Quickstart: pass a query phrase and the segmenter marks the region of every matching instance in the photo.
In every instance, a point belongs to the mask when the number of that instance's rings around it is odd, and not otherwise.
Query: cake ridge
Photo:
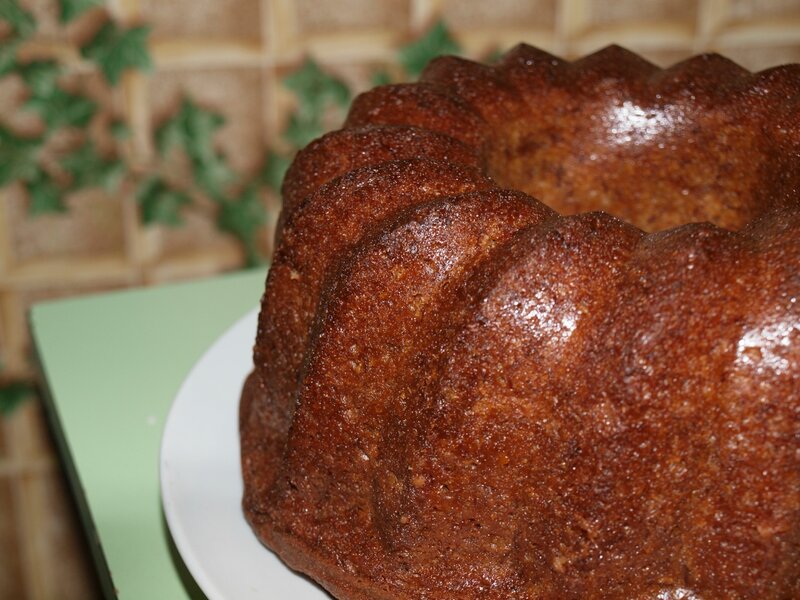
[[[308,196],[330,181],[362,167],[376,166],[381,163],[412,158],[427,158],[474,167],[482,167],[480,156],[475,149],[450,136],[410,125],[369,125],[338,130],[324,135],[299,152],[288,171],[282,187],[283,206],[277,227],[276,242],[278,246],[286,222]]]
[[[564,305],[542,295],[550,293],[541,281],[537,293],[526,293],[518,286],[523,268],[544,269],[549,264],[543,241],[563,259],[560,249],[579,241],[574,232],[599,226],[613,232],[611,237],[590,239],[582,238],[585,243],[610,243],[609,251],[617,245],[631,253],[642,233],[603,212],[576,216],[551,218],[519,231],[511,243],[501,248],[503,256],[492,262],[489,273],[478,273],[479,281],[476,289],[472,289],[472,311],[466,323],[462,323],[441,355],[442,365],[437,377],[428,379],[431,387],[424,389],[420,400],[424,406],[412,410],[411,415],[418,415],[416,436],[450,435],[466,422],[468,413],[485,414],[485,409],[470,405],[456,404],[481,392],[470,383],[451,374],[476,361],[484,361],[478,365],[489,366],[499,355],[507,356],[508,365],[535,355],[537,364],[548,365],[558,355],[533,349],[536,345],[565,344],[555,328],[530,325],[535,320],[549,320],[568,337],[581,329],[579,313],[555,315],[551,311],[564,311]],[[416,488],[436,487],[436,481],[418,465],[414,471],[404,469],[402,462],[393,468],[404,475],[407,492],[396,496],[402,502],[410,502]],[[488,381],[492,395],[489,411],[501,406],[507,393],[514,397],[513,371]],[[419,441],[408,446],[405,461],[410,465],[424,461],[435,463],[441,460],[433,444]],[[505,411],[508,419],[519,418],[527,410],[539,410],[533,400],[539,396],[527,387],[524,395],[529,399],[518,398],[519,405],[515,412]],[[589,270],[598,289],[612,284],[621,276],[612,265],[609,280],[601,281],[596,271],[583,265],[561,261],[563,267]],[[491,332],[498,326],[500,314],[505,314],[508,324],[516,330],[500,338]],[[418,522],[418,516],[411,516],[407,526],[394,515],[394,528],[410,529]],[[519,335],[529,327],[546,333],[536,340]],[[482,519],[472,516],[466,521],[475,521],[484,528],[489,527],[489,514]],[[463,444],[477,445],[482,436],[465,436]],[[430,513],[447,518],[451,511],[441,508]],[[612,259],[624,267],[625,253],[617,254]],[[504,490],[492,486],[492,495],[502,499]],[[444,487],[446,494],[456,494],[453,484]],[[580,306],[584,318],[591,313],[591,308]],[[492,343],[506,344],[495,351],[490,350]],[[437,557],[448,562],[453,562],[453,555]],[[487,478],[499,467],[485,469]],[[536,307],[528,302],[529,297],[537,297]],[[546,386],[546,373],[541,373],[541,385]],[[481,512],[476,508],[464,507],[474,513]],[[418,452],[421,446],[428,448],[427,453]],[[458,495],[459,501],[465,501],[464,495]],[[386,514],[385,520],[391,521],[391,514]],[[500,464],[505,459],[498,453]],[[457,518],[464,519],[459,511]],[[585,299],[575,306],[585,304]]]
[[[390,84],[375,88],[356,97],[352,104],[345,123],[345,128],[369,124],[382,125],[402,124],[419,126],[454,137],[470,146],[480,146],[486,131],[486,123],[472,107],[445,87],[430,82]],[[458,127],[448,127],[443,123],[458,123]]]
[[[599,50],[566,64],[565,69],[570,81],[576,80],[580,81],[581,77],[588,75],[595,77],[599,74],[605,77],[613,77],[625,80],[632,80],[645,78],[661,70],[659,67],[635,53],[619,45],[611,44]]]
[[[460,57],[444,56],[432,60],[420,75],[420,82],[430,82],[445,87],[472,107],[485,121],[492,124],[504,119],[520,117],[523,111],[524,103],[514,87],[494,67],[481,65]],[[493,100],[488,103],[479,100],[490,96]]]
[[[459,277],[457,269],[466,273],[475,267],[470,261],[485,259],[492,247],[510,236],[524,223],[547,218],[551,213],[525,196],[499,192],[493,193],[474,193],[440,198],[408,208],[371,235],[352,252],[350,261],[331,274],[326,294],[321,300],[312,335],[314,339],[307,353],[297,401],[300,408],[306,400],[313,401],[317,389],[331,389],[329,385],[320,386],[317,379],[331,361],[329,348],[345,347],[347,351],[338,368],[347,376],[357,378],[348,388],[358,387],[360,395],[373,399],[363,407],[373,411],[382,398],[388,402],[388,395],[364,390],[365,382],[372,381],[375,386],[384,386],[399,379],[399,375],[387,381],[370,373],[378,368],[395,369],[399,360],[412,361],[415,356],[395,342],[384,347],[365,348],[356,342],[341,341],[351,331],[360,335],[364,327],[389,328],[397,336],[410,325],[404,323],[410,318],[426,320],[426,304],[435,300],[434,289],[449,289]],[[463,242],[453,238],[440,245],[437,240],[420,239],[411,242],[412,252],[395,240],[399,238],[413,239],[430,227],[446,230],[465,237]],[[370,432],[364,431],[358,451],[371,458],[375,451],[368,441]],[[390,290],[400,294],[412,294],[416,301],[407,303],[391,302]],[[302,444],[315,437],[304,430],[300,436],[291,429],[288,435]],[[328,413],[307,408],[299,418],[325,418]],[[318,468],[320,458],[300,453],[299,458],[308,462],[307,468]],[[477,221],[477,209],[493,206],[498,209],[488,213],[486,222]],[[348,395],[336,394],[325,402],[349,403]],[[406,311],[406,318],[374,318],[385,313],[392,314]],[[358,404],[339,409],[347,413],[360,411]],[[344,438],[336,447],[338,453],[351,442]],[[392,273],[393,280],[387,282],[380,275],[384,272]],[[304,427],[302,420],[296,420],[291,426]],[[319,484],[326,478],[323,474],[314,480]],[[330,435],[337,435],[329,428],[322,428]],[[394,359],[386,358],[385,353],[393,353]],[[409,280],[416,283],[411,291]]]
[[[426,152],[430,152],[433,159],[442,148],[440,144],[425,145],[424,141],[428,138],[445,143],[446,150],[442,152],[440,158],[478,166],[478,156],[472,148],[447,135],[408,125],[370,125],[363,127],[356,127],[329,132],[311,143],[300,151],[291,165],[281,190],[285,208],[287,199],[291,202],[289,210],[311,192],[325,183],[355,168],[402,158],[411,158],[409,144],[414,143],[417,150],[415,156],[426,156]],[[298,179],[313,178],[310,182],[298,184]],[[334,145],[336,154],[326,148]],[[340,164],[329,164],[338,158]],[[319,172],[322,168],[325,172],[321,178]],[[346,138],[343,142],[337,143],[339,138]]]
[[[305,237],[331,252],[346,252],[368,228],[369,221],[377,216],[385,218],[397,209],[441,195],[449,195],[473,189],[488,189],[490,185],[477,169],[461,165],[421,159],[404,159],[363,167],[338,178],[332,186],[324,186],[305,198],[281,230],[281,244],[276,252],[267,280],[263,302],[266,308],[259,315],[258,333],[254,350],[254,360],[264,394],[271,401],[262,403],[268,414],[251,411],[244,420],[252,420],[252,425],[244,426],[242,448],[253,448],[253,456],[259,456],[259,432],[270,427],[276,431],[273,463],[279,459],[285,434],[279,432],[288,426],[293,414],[293,399],[290,391],[296,383],[312,319],[316,309],[322,280],[333,262],[329,255],[316,252],[317,246],[306,249],[303,243]],[[254,505],[264,496],[262,488],[271,484],[277,473],[260,463],[262,474],[252,478],[260,483],[246,490],[246,503]],[[437,178],[437,184],[424,188],[411,184],[403,173],[415,173]],[[350,203],[376,189],[384,191],[383,203]],[[324,226],[333,215],[343,226],[330,230]],[[359,215],[366,223],[358,221]]]

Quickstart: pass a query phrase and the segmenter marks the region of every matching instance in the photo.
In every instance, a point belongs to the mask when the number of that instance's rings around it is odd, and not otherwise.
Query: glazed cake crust
[[[277,248],[262,301],[252,372],[242,395],[240,422],[245,514],[257,536],[291,567],[308,574],[339,598],[787,598],[800,596],[800,100],[800,66],[791,65],[753,74],[716,55],[702,55],[663,70],[616,46],[571,63],[521,44],[492,67],[448,56],[431,63],[418,83],[379,87],[356,98],[343,129],[326,135],[299,153],[285,179]]]

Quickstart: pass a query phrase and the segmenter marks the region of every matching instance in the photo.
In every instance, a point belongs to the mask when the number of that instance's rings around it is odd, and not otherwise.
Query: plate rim
[[[168,479],[169,468],[166,463],[170,444],[174,443],[174,435],[169,434],[177,427],[176,423],[177,417],[183,405],[180,401],[187,397],[187,390],[193,381],[203,370],[205,364],[223,340],[233,337],[243,327],[248,327],[253,320],[253,336],[255,336],[259,307],[255,306],[238,318],[218,336],[212,342],[197,359],[184,377],[171,402],[162,432],[159,448],[159,471],[160,503],[169,534],[181,559],[192,577],[205,595],[211,600],[223,600],[225,596],[218,588],[216,584],[203,567],[193,545],[190,541],[176,504],[169,492],[171,485]]]

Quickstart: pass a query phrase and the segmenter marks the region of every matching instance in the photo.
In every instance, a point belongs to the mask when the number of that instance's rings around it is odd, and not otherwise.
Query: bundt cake
[[[664,70],[617,46],[570,63],[521,44],[491,67],[449,56],[432,61],[418,83],[381,86],[356,98],[343,128],[318,139],[300,152],[286,175],[277,246],[261,306],[252,374],[246,382],[239,408],[245,513],[257,537],[293,568],[308,574],[339,598],[633,599],[800,598],[800,64],[752,73],[717,55],[700,55]]]

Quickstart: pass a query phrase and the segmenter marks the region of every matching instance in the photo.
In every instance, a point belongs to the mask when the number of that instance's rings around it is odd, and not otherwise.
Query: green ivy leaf
[[[41,60],[39,61],[33,61],[19,67],[17,71],[36,97],[44,97],[52,95],[57,90],[57,80],[60,73],[60,67],[55,61],[49,60]]]
[[[115,120],[110,123],[109,127],[112,137],[118,141],[124,141],[130,138],[130,129],[128,125],[123,121],[119,120]]]
[[[308,117],[304,116],[299,113],[295,113],[290,116],[286,129],[283,134],[283,138],[292,145],[297,148],[305,147],[309,143],[323,134],[324,130],[319,118],[315,116]]]
[[[283,135],[284,139],[297,148],[304,146],[325,132],[322,122],[323,114],[328,107],[335,106],[345,110],[351,100],[351,92],[343,81],[323,71],[314,60],[308,58],[301,68],[284,78],[284,85],[294,93],[298,101],[297,111],[292,114]]]
[[[0,21],[5,21],[11,25],[12,33],[0,42],[0,78],[16,71],[17,67],[17,52],[23,41],[35,33],[36,23],[32,13],[22,8],[16,0],[0,0]]]
[[[25,401],[31,399],[35,393],[33,386],[27,383],[21,382],[13,382],[0,387],[0,415],[4,416],[8,416]]]
[[[260,174],[260,181],[269,188],[276,192],[280,193],[282,184],[285,174],[291,163],[291,158],[277,153],[270,150],[267,155],[265,163]]]
[[[224,124],[224,117],[218,113],[200,107],[189,98],[185,98],[178,113],[161,125],[156,132],[156,143],[160,153],[165,155],[172,147],[180,147],[190,159],[196,180],[203,190],[211,196],[222,195],[224,188],[235,180],[235,175],[228,165],[224,157],[214,147],[214,135],[218,128]]]
[[[39,168],[37,163],[38,155],[43,143],[42,138],[27,138],[19,137],[11,131],[0,125],[0,187],[4,186],[17,180],[30,181],[37,175]]]
[[[34,179],[28,182],[26,186],[29,194],[29,213],[33,215],[38,215],[48,213],[61,213],[66,212],[67,208],[63,201],[63,193],[48,174],[43,171],[39,171]]]
[[[370,80],[373,87],[376,87],[392,83],[392,77],[388,70],[384,69],[381,69],[371,74]]]
[[[81,128],[86,126],[94,115],[97,109],[96,103],[84,96],[67,92],[57,87],[51,94],[42,96],[34,95],[25,102],[24,108],[38,112],[47,125],[48,129],[53,130],[63,126]]]
[[[59,16],[61,24],[65,24],[73,20],[88,10],[95,7],[102,6],[105,0],[59,0],[60,12]]]
[[[144,70],[148,70],[153,66],[147,47],[147,38],[150,32],[150,26],[141,26],[128,29],[119,28],[113,21],[108,21],[87,44],[81,47],[81,55],[97,63],[110,83],[116,85],[124,71],[132,68]]]
[[[180,212],[180,208],[192,202],[189,196],[183,192],[172,188],[162,179],[158,177],[151,177],[142,183],[136,195],[137,201],[141,207],[143,223],[147,225],[158,223],[173,227],[180,226],[183,222]]]
[[[236,175],[221,155],[215,153],[201,161],[194,161],[193,163],[195,178],[202,190],[213,197],[220,196],[226,186],[235,181]]]
[[[259,196],[257,186],[249,185],[238,199],[233,200],[223,199],[219,200],[220,206],[217,222],[219,228],[236,236],[243,244],[246,250],[248,264],[252,266],[262,262],[262,258],[259,254],[256,245],[256,235],[260,227],[267,223],[267,216],[265,208]]]
[[[163,156],[169,153],[170,150],[176,147],[183,147],[185,142],[181,113],[178,113],[166,121],[158,127],[155,133],[155,141],[159,154]]]
[[[22,40],[18,38],[4,40],[0,45],[0,77],[3,77],[11,73],[16,71],[17,65],[17,52]]]
[[[116,190],[125,174],[125,165],[119,160],[106,158],[99,155],[92,141],[88,141],[61,160],[61,165],[72,177],[71,189],[80,189],[99,186],[111,192]]]
[[[32,13],[22,8],[19,4],[17,0],[2,0],[0,3],[0,19],[8,22],[19,38],[27,38],[34,34],[36,27],[36,22]]]
[[[451,35],[444,22],[440,20],[424,35],[419,39],[399,50],[399,61],[410,76],[415,77],[419,76],[430,61],[439,56],[447,54],[457,54],[461,52],[460,46]]]
[[[308,58],[300,69],[286,76],[283,81],[284,85],[297,96],[299,104],[298,109],[303,118],[307,120],[320,119],[325,108],[330,105],[335,105],[345,109],[349,104],[351,99],[350,90],[343,81],[323,71],[312,58]]]
[[[190,98],[184,98],[179,111],[161,125],[156,132],[156,142],[159,152],[163,155],[167,153],[174,147],[178,147],[189,153],[193,152],[204,156],[213,153],[213,136],[218,128],[224,124],[224,117],[218,113],[203,108],[194,103]]]

